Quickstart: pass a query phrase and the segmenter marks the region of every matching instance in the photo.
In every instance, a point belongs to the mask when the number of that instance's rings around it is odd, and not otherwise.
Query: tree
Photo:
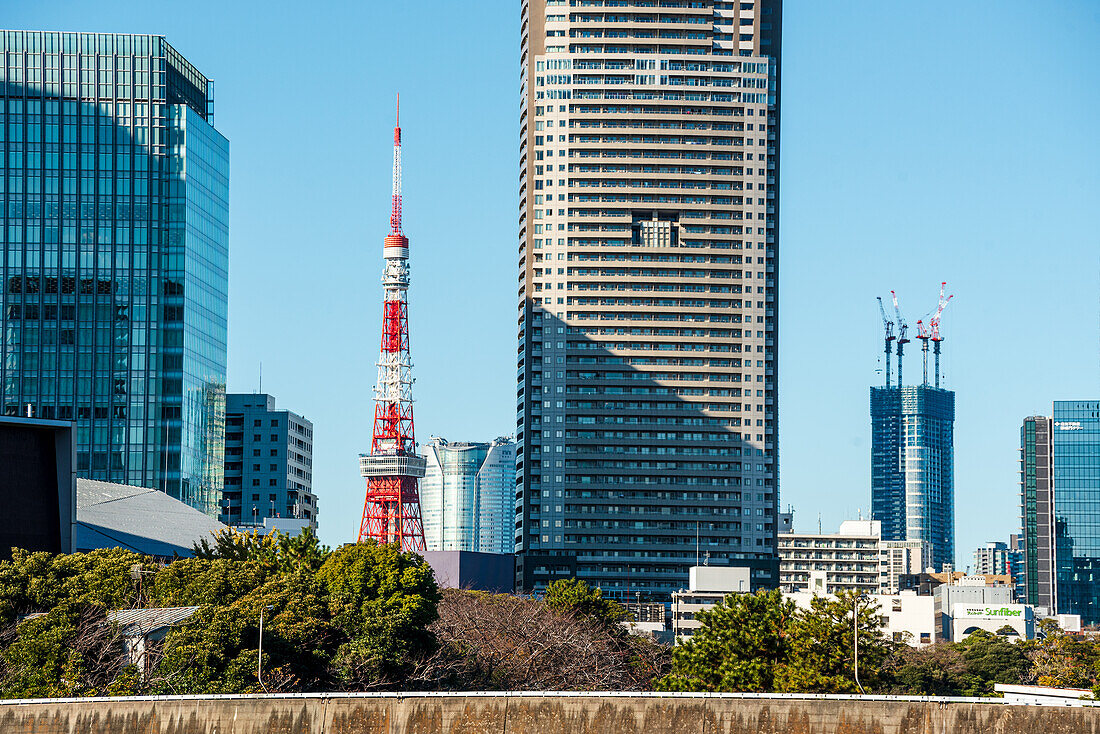
[[[439,594],[430,569],[419,556],[372,544],[346,546],[334,552],[320,545],[313,534],[262,536],[229,532],[198,546],[196,558],[179,559],[165,566],[127,551],[109,550],[63,555],[16,551],[12,561],[0,562],[0,696],[40,696],[163,693],[227,693],[314,690],[337,687],[357,689],[401,686],[417,660],[435,651],[435,640],[428,627],[435,618]],[[106,621],[109,610],[192,605],[200,608],[147,653],[149,676],[128,664],[117,626]],[[263,681],[256,677],[260,613],[264,613]]]
[[[780,690],[795,692],[845,693],[860,692],[855,679],[855,654],[853,635],[856,627],[852,616],[858,611],[858,667],[860,681],[866,690],[878,686],[879,671],[890,649],[882,634],[883,623],[875,606],[859,592],[841,589],[834,597],[813,596],[809,609],[799,609],[788,626],[789,642],[789,658],[779,674],[777,683]]]
[[[275,531],[263,536],[256,531],[242,532],[230,528],[215,536],[213,546],[204,538],[194,545],[194,557],[201,560],[227,559],[241,561],[254,561],[267,571],[287,572],[295,570],[312,572],[318,570],[331,553],[331,548],[321,545],[313,530],[307,527],[295,536]]]
[[[137,554],[121,549],[105,549],[83,554],[54,554],[14,549],[12,560],[0,562],[0,694],[5,697],[76,696],[111,693],[111,683],[125,665],[122,655],[122,642],[116,630],[106,622],[106,609],[132,606],[140,600],[138,587],[131,575],[132,566],[149,569],[156,567]]]
[[[1047,635],[1044,639],[1032,644],[1027,651],[1031,666],[1027,676],[1028,682],[1033,682],[1038,685],[1062,688],[1092,688],[1098,684],[1098,673],[1100,673],[1100,644],[1090,638],[1079,638],[1073,635],[1059,633]]]
[[[711,609],[697,612],[695,618],[703,624],[692,636],[673,650],[671,673],[657,681],[656,689],[666,691],[734,691],[767,692],[775,690],[776,678],[787,661],[790,647],[787,629],[795,612],[794,602],[784,599],[778,590],[731,595]]]
[[[600,587],[592,588],[585,581],[576,579],[559,579],[552,582],[547,586],[544,601],[550,608],[563,614],[572,614],[587,617],[608,628],[612,628],[619,623],[630,618],[629,611],[617,601],[604,598]]]
[[[1026,650],[1021,644],[1009,640],[999,634],[995,635],[983,630],[977,630],[956,645],[967,665],[968,672],[982,681],[977,691],[968,692],[964,695],[994,695],[994,683],[1019,684],[1027,674],[1030,666]]]
[[[439,642],[438,650],[419,665],[413,679],[426,688],[460,690],[642,690],[650,688],[654,678],[666,669],[667,649],[643,638],[625,633],[620,627],[609,628],[593,617],[560,611],[541,601],[505,594],[491,594],[450,589],[443,592],[438,619],[431,627]]]
[[[948,696],[976,695],[983,685],[981,679],[969,672],[967,661],[956,646],[948,642],[939,642],[922,648],[914,648],[907,645],[899,646],[891,652],[883,666],[882,677],[882,691],[894,694]]]
[[[371,542],[346,545],[332,552],[315,575],[326,593],[329,613],[333,627],[343,638],[334,658],[336,674],[345,685],[353,687],[374,687],[397,684],[408,674],[415,660],[434,649],[434,638],[428,627],[436,618],[440,593],[428,564],[418,555],[402,552],[392,544],[381,545]]]
[[[103,610],[87,604],[65,604],[56,607],[48,613],[28,619],[8,629],[0,638],[4,653],[0,665],[0,698],[63,697],[114,695],[119,691],[114,681],[128,668],[122,639],[115,627],[107,623]]]
[[[273,691],[298,691],[323,689],[332,683],[328,664],[336,648],[337,636],[329,621],[322,588],[312,574],[296,573],[277,576],[228,604],[206,604],[183,625],[170,631],[165,640],[163,655],[149,684],[150,691],[158,693],[210,694]],[[264,681],[257,680],[256,673],[259,642],[259,618],[262,611],[265,618],[263,653]]]
[[[153,570],[157,566],[138,554],[122,549],[104,549],[75,554],[52,554],[45,552],[31,552],[16,548],[10,561],[0,562],[0,626],[13,624],[21,614],[49,611],[61,604],[86,604],[114,608],[131,606],[137,599],[137,589],[131,574],[132,567],[136,565],[145,570]]]

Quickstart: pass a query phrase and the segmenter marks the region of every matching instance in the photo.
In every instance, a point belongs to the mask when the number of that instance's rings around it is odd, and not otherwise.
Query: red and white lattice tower
[[[409,281],[409,243],[402,230],[401,157],[401,134],[398,111],[397,125],[394,130],[393,186],[390,234],[384,240],[385,267],[383,276],[384,298],[381,344],[375,399],[375,413],[371,454],[360,456],[360,470],[368,485],[359,536],[360,543],[370,539],[399,546],[402,551],[424,551],[425,545],[417,480],[425,475],[426,459],[416,453],[413,416],[411,363],[407,315],[407,292]]]

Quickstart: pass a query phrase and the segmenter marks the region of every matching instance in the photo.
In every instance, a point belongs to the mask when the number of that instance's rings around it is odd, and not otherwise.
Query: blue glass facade
[[[3,413],[76,421],[78,470],[80,476],[162,489],[213,516],[221,495],[225,386],[228,243],[228,142],[212,127],[211,83],[158,36],[8,31],[0,33],[0,171],[3,325],[0,367]]]
[[[1056,609],[1059,614],[1080,614],[1084,624],[1100,624],[1100,401],[1055,401],[1053,413],[1054,535]]]
[[[509,554],[514,552],[514,520],[515,444],[505,437],[490,442],[450,442],[435,436],[426,447],[427,471],[419,486],[427,551],[464,551]]]
[[[920,540],[928,542],[932,549],[932,564],[938,568],[947,563],[953,563],[955,553],[953,455],[954,392],[921,384],[917,386],[871,387],[872,444],[871,449],[872,518],[882,523],[882,540]]]

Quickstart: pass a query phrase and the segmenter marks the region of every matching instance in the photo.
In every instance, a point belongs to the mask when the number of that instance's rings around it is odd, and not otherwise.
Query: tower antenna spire
[[[394,130],[393,187],[390,232],[384,239],[383,252],[385,263],[383,275],[384,298],[381,342],[375,398],[375,410],[371,453],[360,457],[360,473],[368,482],[359,536],[359,542],[374,540],[379,543],[396,545],[403,551],[424,551],[425,544],[418,487],[418,480],[426,474],[426,459],[416,453],[413,414],[412,383],[407,308],[409,242],[402,229],[401,154],[401,135],[398,98],[397,118]]]

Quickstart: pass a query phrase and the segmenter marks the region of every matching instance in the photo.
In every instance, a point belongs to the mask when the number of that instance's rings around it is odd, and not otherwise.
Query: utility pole
[[[857,687],[861,694],[866,694],[859,680],[858,669],[858,636],[859,632],[858,619],[859,603],[863,597],[861,592],[854,595],[853,602],[853,646],[854,668],[854,676]]]

